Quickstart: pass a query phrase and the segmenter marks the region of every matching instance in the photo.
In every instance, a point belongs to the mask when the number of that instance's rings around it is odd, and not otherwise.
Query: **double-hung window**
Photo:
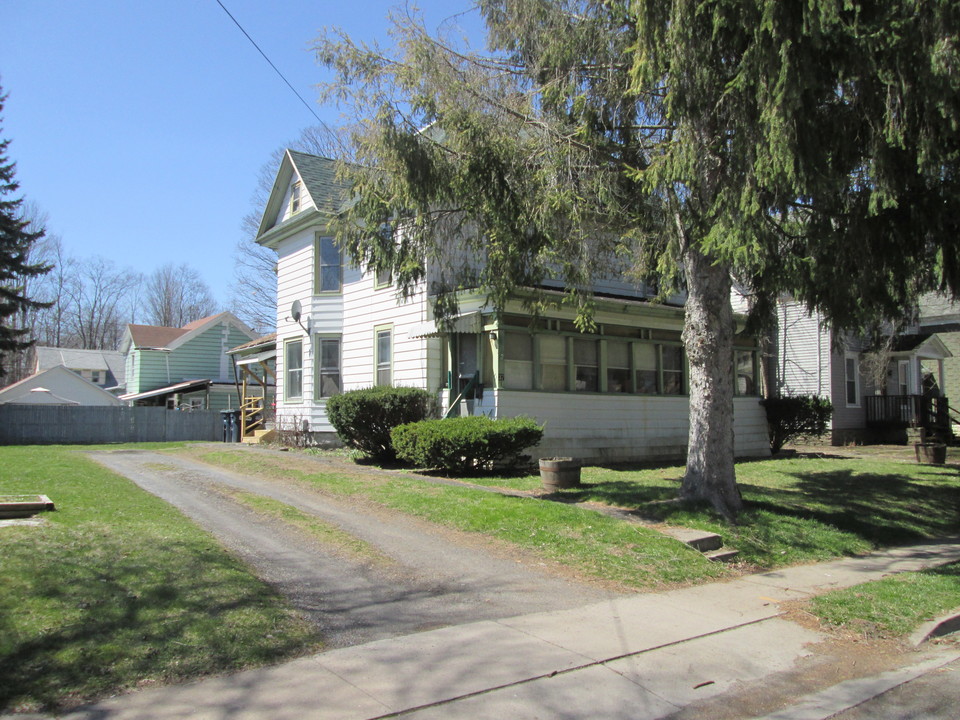
[[[303,344],[301,339],[286,341],[284,355],[284,401],[293,401],[302,399],[303,375]]]
[[[320,237],[316,240],[315,251],[316,264],[315,271],[315,294],[332,293],[339,293],[342,288],[342,255],[332,237]]]
[[[607,391],[627,393],[631,391],[630,384],[630,346],[628,342],[614,341],[608,341],[606,345],[607,371]]]
[[[845,357],[845,398],[847,407],[860,407],[860,402],[859,369],[858,354],[847,354]]]
[[[316,336],[314,344],[316,362],[315,375],[315,387],[317,399],[330,397],[338,394],[342,391],[341,376],[341,336]]]
[[[375,365],[376,385],[392,385],[392,326],[386,327],[379,327],[375,329]]]

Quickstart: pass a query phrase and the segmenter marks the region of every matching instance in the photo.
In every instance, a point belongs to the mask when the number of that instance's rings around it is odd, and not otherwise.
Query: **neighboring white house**
[[[0,390],[0,404],[62,405],[93,406],[120,406],[125,404],[114,395],[76,373],[73,369],[58,365],[41,371],[14,384]]]
[[[325,410],[326,398],[341,391],[381,384],[412,386],[435,390],[443,408],[457,414],[484,414],[493,417],[530,416],[545,424],[545,436],[535,456],[571,455],[596,461],[683,457],[688,436],[687,366],[680,337],[683,320],[682,306],[649,302],[646,291],[617,278],[597,286],[596,334],[582,334],[575,329],[573,311],[558,306],[535,319],[522,307],[521,297],[497,313],[480,297],[461,296],[460,315],[447,332],[435,325],[427,289],[439,270],[429,267],[427,279],[410,300],[400,301],[389,277],[376,277],[346,263],[326,228],[345,196],[335,180],[333,161],[289,150],[284,155],[258,233],[257,242],[276,251],[278,257],[277,374],[277,425],[306,427],[319,438],[333,438]],[[769,456],[765,413],[759,402],[756,342],[740,336],[736,356],[738,398],[734,398],[736,451],[741,456]]]
[[[833,444],[867,441],[905,441],[907,427],[935,422],[946,423],[946,401],[932,385],[939,389],[944,387],[944,360],[953,356],[937,334],[917,332],[917,328],[911,328],[894,339],[886,359],[886,381],[878,387],[865,375],[862,364],[867,348],[863,341],[848,334],[839,335],[827,327],[819,313],[810,313],[803,304],[791,299],[784,299],[777,304],[777,331],[773,353],[775,359],[777,391],[778,395],[814,395],[830,399],[834,408],[831,432]]]
[[[125,381],[124,363],[125,359],[123,353],[116,351],[63,348],[43,346],[35,346],[33,350],[34,360],[34,374],[51,368],[62,365],[98,386],[120,395],[124,389]]]

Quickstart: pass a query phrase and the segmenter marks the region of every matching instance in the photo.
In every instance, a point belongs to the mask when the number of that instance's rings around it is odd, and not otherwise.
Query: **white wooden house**
[[[614,279],[597,287],[596,334],[582,334],[574,328],[572,311],[558,308],[534,320],[522,307],[520,288],[515,302],[498,313],[480,296],[460,298],[460,315],[449,332],[439,329],[434,321],[428,292],[435,268],[411,299],[400,301],[388,277],[377,277],[347,263],[326,228],[344,197],[334,178],[333,161],[289,150],[284,155],[258,233],[257,242],[275,250],[278,256],[277,375],[277,425],[307,429],[319,440],[335,437],[325,412],[326,399],[337,392],[380,384],[421,387],[435,391],[445,413],[484,414],[494,417],[530,416],[547,426],[536,456],[570,455],[593,461],[674,458],[685,455],[688,432],[687,368],[680,339],[683,306],[649,302],[645,290]],[[736,352],[738,395],[735,399],[735,448],[740,457],[769,455],[765,413],[759,402],[756,342],[744,337]]]
[[[894,339],[886,358],[885,380],[878,384],[863,371],[864,356],[870,349],[863,340],[848,334],[838,334],[827,326],[819,313],[812,313],[796,300],[785,298],[777,304],[777,332],[774,351],[777,390],[780,395],[814,395],[830,399],[834,408],[831,433],[833,444],[856,442],[901,442],[906,440],[906,428],[919,426],[948,427],[948,400],[941,391],[945,387],[944,361],[953,355],[937,334],[914,326]]]

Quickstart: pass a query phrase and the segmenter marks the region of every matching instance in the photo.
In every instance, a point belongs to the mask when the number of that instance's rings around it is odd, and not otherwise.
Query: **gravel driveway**
[[[342,647],[434,628],[545,610],[569,608],[614,597],[617,593],[563,576],[553,567],[489,539],[450,530],[359,502],[337,499],[294,483],[239,474],[174,455],[135,450],[90,453],[93,459],[175,506],[215,536],[320,627],[329,648]],[[262,516],[229,497],[229,490],[245,491],[288,503],[374,546],[392,561],[386,564],[354,560],[279,521]]]

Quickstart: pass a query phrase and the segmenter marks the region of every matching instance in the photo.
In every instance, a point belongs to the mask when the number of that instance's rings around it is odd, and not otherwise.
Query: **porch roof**
[[[138,400],[161,395],[181,392],[185,392],[207,388],[213,383],[208,379],[195,380],[187,381],[165,387],[139,393],[118,396],[122,400]]]
[[[952,353],[935,333],[901,335],[896,338],[891,349],[891,354],[897,357],[906,357],[913,356],[931,359],[941,359],[953,357]]]
[[[439,337],[449,332],[460,333],[478,333],[483,331],[482,315],[481,311],[472,311],[461,315],[451,320],[447,328],[440,327],[436,321],[429,321],[411,326],[407,333],[409,338]]]

